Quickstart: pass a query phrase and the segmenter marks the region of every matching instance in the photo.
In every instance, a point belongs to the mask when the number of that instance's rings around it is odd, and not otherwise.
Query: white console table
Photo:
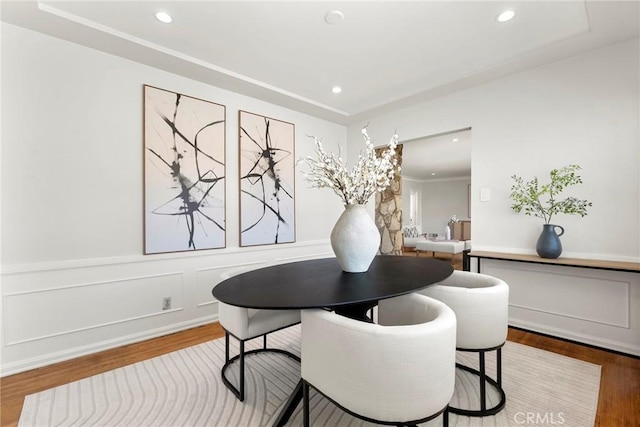
[[[509,325],[629,354],[640,356],[640,268],[640,263],[568,258],[546,259],[533,255],[472,251],[467,256],[466,267],[471,270],[499,277],[510,285]]]

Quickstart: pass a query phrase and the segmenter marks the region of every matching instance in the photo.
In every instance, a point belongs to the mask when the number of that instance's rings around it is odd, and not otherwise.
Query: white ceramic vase
[[[380,234],[373,220],[367,211],[365,205],[347,205],[335,225],[331,233],[331,245],[338,261],[343,271],[351,273],[358,273],[367,271],[378,251],[380,243]]]

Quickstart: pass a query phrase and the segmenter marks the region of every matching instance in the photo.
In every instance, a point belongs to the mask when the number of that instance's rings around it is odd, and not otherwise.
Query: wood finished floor
[[[1,426],[16,426],[19,418],[25,396],[34,393],[120,367],[200,343],[222,337],[224,333],[218,323],[214,323],[174,334],[122,347],[10,376],[0,379],[1,419]],[[510,327],[508,340],[593,363],[602,366],[602,373],[596,423],[597,427],[640,427],[640,359],[626,356],[516,329]]]
[[[0,379],[0,426],[17,426],[25,396],[31,394],[131,364],[184,348],[219,338],[225,335],[218,322],[169,335],[109,350],[6,377]]]

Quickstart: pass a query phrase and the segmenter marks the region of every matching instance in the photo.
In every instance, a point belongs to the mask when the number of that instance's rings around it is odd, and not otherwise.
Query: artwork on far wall
[[[151,86],[144,85],[144,254],[184,251],[190,251],[225,247],[226,241],[225,228],[225,106]]]
[[[295,182],[295,129],[294,124],[244,111],[239,111],[239,144],[240,160],[239,164],[240,182],[240,246],[248,246],[286,243],[295,242],[295,202],[294,198]]]

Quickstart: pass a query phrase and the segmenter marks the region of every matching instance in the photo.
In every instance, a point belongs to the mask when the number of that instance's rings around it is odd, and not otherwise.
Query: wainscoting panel
[[[510,288],[510,304],[515,307],[561,316],[625,328],[629,328],[629,288],[630,284],[628,280],[619,281],[606,277],[592,277],[581,274],[585,270],[580,270],[571,275],[571,269],[565,273],[559,272],[543,271],[523,267],[518,270],[517,280],[512,280]],[[506,276],[513,270],[497,267],[493,271],[496,276]],[[557,286],[559,281],[563,282],[561,286]]]
[[[313,259],[319,259],[323,258],[334,257],[333,252],[329,251],[330,252],[324,251],[326,252],[317,252],[305,254],[298,254],[291,256],[280,257],[276,259],[276,263],[282,263],[303,261]]]
[[[640,355],[640,274],[593,269],[531,264],[493,260],[482,260],[482,273],[500,277],[510,285],[510,304],[509,317],[511,325],[631,354]]]
[[[130,277],[118,280],[84,284],[14,293],[4,296],[4,320],[7,324],[5,339],[8,346],[105,326],[125,321],[161,314],[162,310],[162,298],[169,295],[172,299],[172,310],[180,309],[182,302],[182,273],[169,273],[155,276]],[[148,296],[142,300],[135,300],[127,296],[132,292]]]
[[[196,271],[197,295],[197,303],[199,307],[210,305],[216,305],[215,311],[217,315],[217,300],[215,300],[212,294],[212,290],[216,285],[222,281],[222,274],[229,271],[238,269],[249,270],[265,267],[264,266],[268,264],[266,260],[259,260],[250,262],[231,264],[220,265],[212,267],[201,268]]]
[[[295,262],[321,258],[332,257],[334,253],[324,251],[322,252],[300,253],[293,255],[289,253],[280,253],[279,256],[272,260],[262,259],[254,259],[238,263],[219,265],[198,269],[196,272],[198,306],[216,305],[217,301],[212,297],[212,288],[222,280],[222,273],[234,271],[247,271],[265,267],[272,264],[277,264]],[[217,306],[214,311],[217,313]]]
[[[9,266],[2,270],[2,307],[0,323],[2,330],[2,355],[0,376],[7,375],[194,327],[217,320],[217,303],[210,292],[219,281],[223,272],[239,268],[254,269],[273,263],[289,262],[332,255],[328,239],[286,245],[237,248],[198,252],[81,260],[71,260],[67,262]],[[171,297],[171,308],[163,310],[163,298]]]

